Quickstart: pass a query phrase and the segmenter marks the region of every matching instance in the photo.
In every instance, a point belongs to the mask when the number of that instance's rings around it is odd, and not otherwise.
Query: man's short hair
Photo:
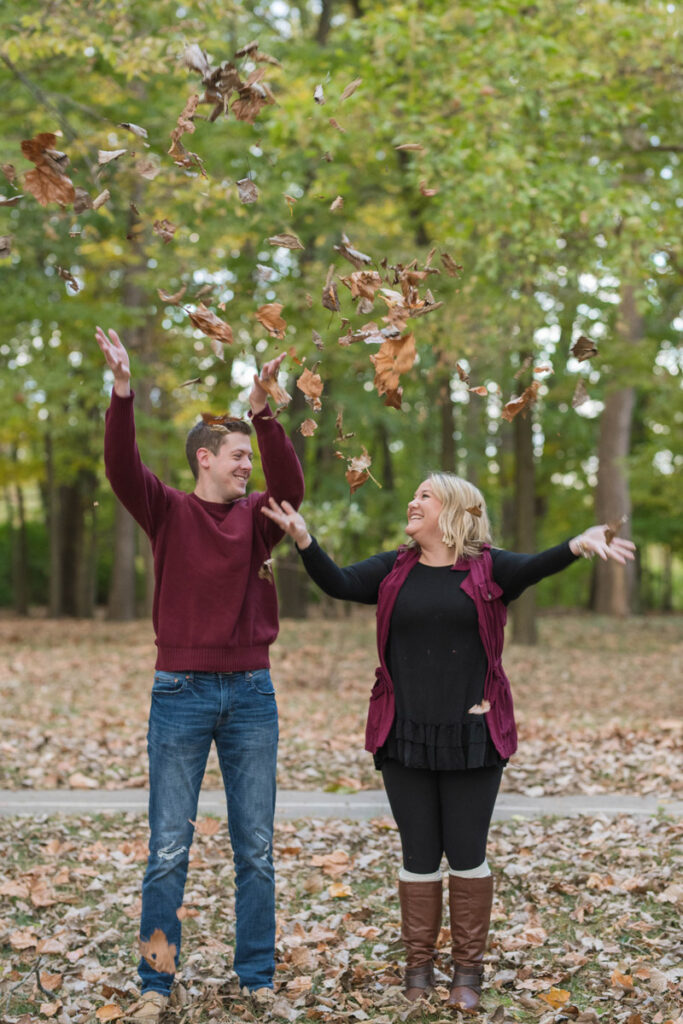
[[[215,423],[199,422],[188,432],[185,449],[187,458],[195,480],[198,479],[198,467],[197,453],[198,449],[204,448],[216,454],[229,433],[237,432],[247,435],[251,435],[252,429],[249,423],[243,420],[235,418],[226,418],[225,422]]]

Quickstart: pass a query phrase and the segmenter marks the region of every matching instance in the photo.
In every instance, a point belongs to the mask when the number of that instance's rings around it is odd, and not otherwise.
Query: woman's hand
[[[636,547],[632,541],[615,536],[608,543],[606,538],[609,527],[605,524],[593,526],[574,538],[569,543],[570,549],[574,555],[589,558],[596,554],[604,560],[612,559],[622,564],[633,560]]]
[[[288,535],[293,538],[298,548],[302,550],[311,545],[312,539],[308,531],[304,517],[287,501],[283,500],[280,505],[272,496],[269,500],[269,507],[262,507],[261,512],[274,522]]]

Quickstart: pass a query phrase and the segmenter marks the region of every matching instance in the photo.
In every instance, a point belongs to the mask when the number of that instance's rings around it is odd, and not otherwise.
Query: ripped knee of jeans
[[[160,860],[167,861],[174,861],[188,852],[188,846],[177,843],[172,840],[164,846],[159,846],[156,850],[156,855]]]

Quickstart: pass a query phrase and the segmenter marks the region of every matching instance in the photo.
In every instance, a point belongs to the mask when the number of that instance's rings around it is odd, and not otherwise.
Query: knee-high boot
[[[434,985],[434,964],[435,946],[441,925],[442,913],[442,880],[420,882],[399,880],[399,893],[401,912],[401,936],[406,952],[406,965],[404,995],[413,1002],[426,994]]]
[[[489,928],[493,895],[493,876],[464,878],[450,874],[449,883],[450,924],[452,939],[452,953],[454,973],[447,1005],[466,1010],[476,1010],[479,1005],[484,968],[483,959]]]

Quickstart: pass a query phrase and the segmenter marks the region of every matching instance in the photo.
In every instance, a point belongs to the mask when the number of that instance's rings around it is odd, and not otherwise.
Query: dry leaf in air
[[[169,944],[164,933],[161,929],[156,929],[148,941],[139,940],[139,949],[142,956],[155,971],[165,973],[175,973],[176,967],[175,962],[176,948],[175,944]]]
[[[303,373],[297,380],[296,384],[298,389],[302,391],[306,397],[307,401],[314,411],[319,411],[322,407],[320,397],[324,388],[323,382],[319,374],[311,372],[309,369],[304,369]]]
[[[387,338],[381,345],[377,353],[369,356],[375,368],[374,385],[379,395],[383,395],[390,391],[395,391],[399,385],[400,374],[406,372],[413,366],[417,354],[416,350],[414,334],[411,332],[398,338]]]
[[[300,425],[299,429],[301,434],[306,437],[313,436],[318,427],[317,423],[314,419],[306,418]]]
[[[581,335],[572,345],[570,351],[573,356],[580,362],[593,358],[598,352],[597,347],[588,337]]]
[[[246,205],[256,202],[259,197],[259,193],[258,189],[252,180],[248,178],[237,181],[238,194],[240,202]]]
[[[362,82],[362,78],[357,78],[347,85],[341,94],[340,101],[343,101],[352,95],[356,90]]]
[[[288,233],[284,233],[267,238],[270,245],[282,247],[293,250],[304,249],[304,245],[296,235]]]
[[[280,339],[284,336],[287,325],[280,314],[284,306],[280,303],[268,303],[260,306],[255,315],[257,320],[261,323],[272,336]]]
[[[233,340],[233,333],[231,327],[217,316],[202,303],[199,304],[194,312],[187,311],[193,325],[203,333],[208,336],[224,344],[232,344]]]
[[[539,381],[534,381],[525,389],[522,395],[509,401],[504,407],[501,412],[501,416],[506,420],[510,421],[521,412],[527,410],[536,400],[539,387]]]
[[[325,284],[322,291],[322,305],[326,308],[334,312],[340,310],[340,306],[337,289],[336,285],[332,278],[335,270],[334,265],[330,265],[326,278]]]

